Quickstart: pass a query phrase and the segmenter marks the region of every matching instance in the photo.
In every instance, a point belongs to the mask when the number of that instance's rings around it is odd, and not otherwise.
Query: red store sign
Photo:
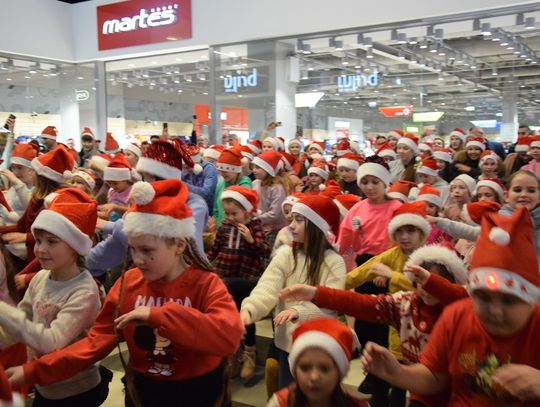
[[[397,106],[393,107],[381,107],[377,110],[381,113],[386,117],[404,117],[409,116],[412,114],[413,110],[413,106]]]
[[[169,41],[191,38],[192,34],[191,9],[191,0],[130,0],[122,2],[98,6],[97,11],[98,50],[105,50]]]

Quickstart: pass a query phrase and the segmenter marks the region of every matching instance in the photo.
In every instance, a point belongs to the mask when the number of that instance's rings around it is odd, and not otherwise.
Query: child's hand
[[[96,230],[101,231],[99,230],[103,230],[103,229],[107,223],[106,219],[98,218],[96,224]]]
[[[282,289],[279,295],[279,299],[283,301],[312,301],[316,294],[316,287],[311,286],[303,284],[296,284]]]
[[[387,278],[379,276],[378,276],[373,279],[373,283],[378,287],[386,287],[388,280]]]
[[[215,233],[216,231],[216,225],[214,217],[209,217],[208,219],[207,232],[211,233]]]
[[[246,225],[242,224],[238,224],[237,227],[241,235],[248,243],[253,244],[254,242],[253,236],[252,235],[249,229]]]
[[[120,316],[120,317],[116,318],[114,322],[117,329],[122,329],[126,327],[130,323],[140,324],[148,321],[150,314],[151,308],[146,306],[140,306],[127,313]]]
[[[406,267],[403,272],[410,273],[414,276],[413,283],[417,283],[419,285],[424,285],[428,280],[430,276],[430,272],[427,270],[417,265],[411,265],[413,266]]]
[[[274,321],[275,326],[279,326],[286,323],[298,318],[299,315],[297,310],[293,309],[287,309],[282,311],[277,315],[275,316]]]
[[[10,232],[2,235],[2,238],[5,244],[10,244],[25,243],[26,241],[26,237],[27,237],[26,233],[14,232]]]
[[[5,176],[9,181],[11,184],[15,184],[20,181],[19,180],[15,174],[11,171],[7,169],[2,169],[4,170],[0,170],[0,174]]]
[[[374,263],[371,268],[371,272],[376,275],[380,277],[385,277],[383,278],[389,279],[392,277],[392,273],[393,273],[392,269],[384,264],[380,263]]]
[[[253,324],[253,320],[251,315],[248,310],[244,309],[243,308],[240,312],[240,316],[242,323],[246,326]]]
[[[98,211],[102,213],[103,214],[105,218],[108,218],[110,212],[114,210],[115,206],[114,204],[104,204],[99,206],[98,207]]]
[[[536,400],[540,399],[540,370],[534,368],[530,366],[518,364],[506,364],[497,369],[492,377],[495,382],[504,388],[509,393],[513,396],[522,401]]]
[[[6,370],[6,374],[8,378],[10,385],[12,386],[25,384],[25,380],[23,368],[22,366],[14,366],[16,367],[11,367],[7,369]]]
[[[25,275],[15,275],[14,278],[15,285],[17,289],[18,290],[22,290],[26,288],[25,277]]]
[[[386,348],[372,342],[368,342],[362,353],[361,362],[365,371],[374,375],[384,380],[398,374],[401,366],[393,354]]]
[[[426,220],[432,225],[436,225],[439,219],[439,218],[434,216],[426,215]]]

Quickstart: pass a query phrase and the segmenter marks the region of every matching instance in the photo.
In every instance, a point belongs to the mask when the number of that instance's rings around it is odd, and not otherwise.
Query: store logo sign
[[[250,74],[244,75],[242,70],[238,70],[236,76],[228,76],[224,77],[224,88],[225,92],[232,93],[237,93],[239,88],[245,87],[243,88],[256,87],[257,85],[257,68],[253,68]]]
[[[76,98],[77,102],[80,102],[89,100],[90,96],[89,92],[86,90],[76,90]]]
[[[191,38],[191,0],[173,0],[167,3],[159,0],[131,0],[97,7],[98,50],[105,50],[182,39]]]
[[[359,88],[367,86],[376,86],[379,84],[379,80],[378,71],[374,69],[374,72],[370,75],[357,74],[355,75],[341,75],[337,78],[338,92],[351,92],[355,91]]]

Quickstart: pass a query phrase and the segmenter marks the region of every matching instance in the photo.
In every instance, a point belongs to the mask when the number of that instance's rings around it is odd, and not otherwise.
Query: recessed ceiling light
[[[12,81],[12,78],[6,78],[6,81]]]
[[[152,61],[151,63],[154,65],[158,64],[157,63],[157,61]]]
[[[132,63],[131,63],[127,65],[129,66],[127,67],[133,67],[136,65]]]

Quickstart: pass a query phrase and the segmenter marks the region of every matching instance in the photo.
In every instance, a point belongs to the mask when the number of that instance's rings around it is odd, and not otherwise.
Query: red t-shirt
[[[433,329],[428,342],[421,356],[421,362],[432,372],[448,375],[450,379],[451,393],[450,406],[500,407],[517,406],[540,406],[540,401],[525,403],[521,403],[512,398],[501,389],[493,386],[491,377],[499,366],[509,363],[525,364],[540,370],[540,303],[536,306],[528,323],[520,332],[508,338],[494,337],[486,331],[478,319],[473,309],[472,299],[468,298],[457,302],[447,307]]]

